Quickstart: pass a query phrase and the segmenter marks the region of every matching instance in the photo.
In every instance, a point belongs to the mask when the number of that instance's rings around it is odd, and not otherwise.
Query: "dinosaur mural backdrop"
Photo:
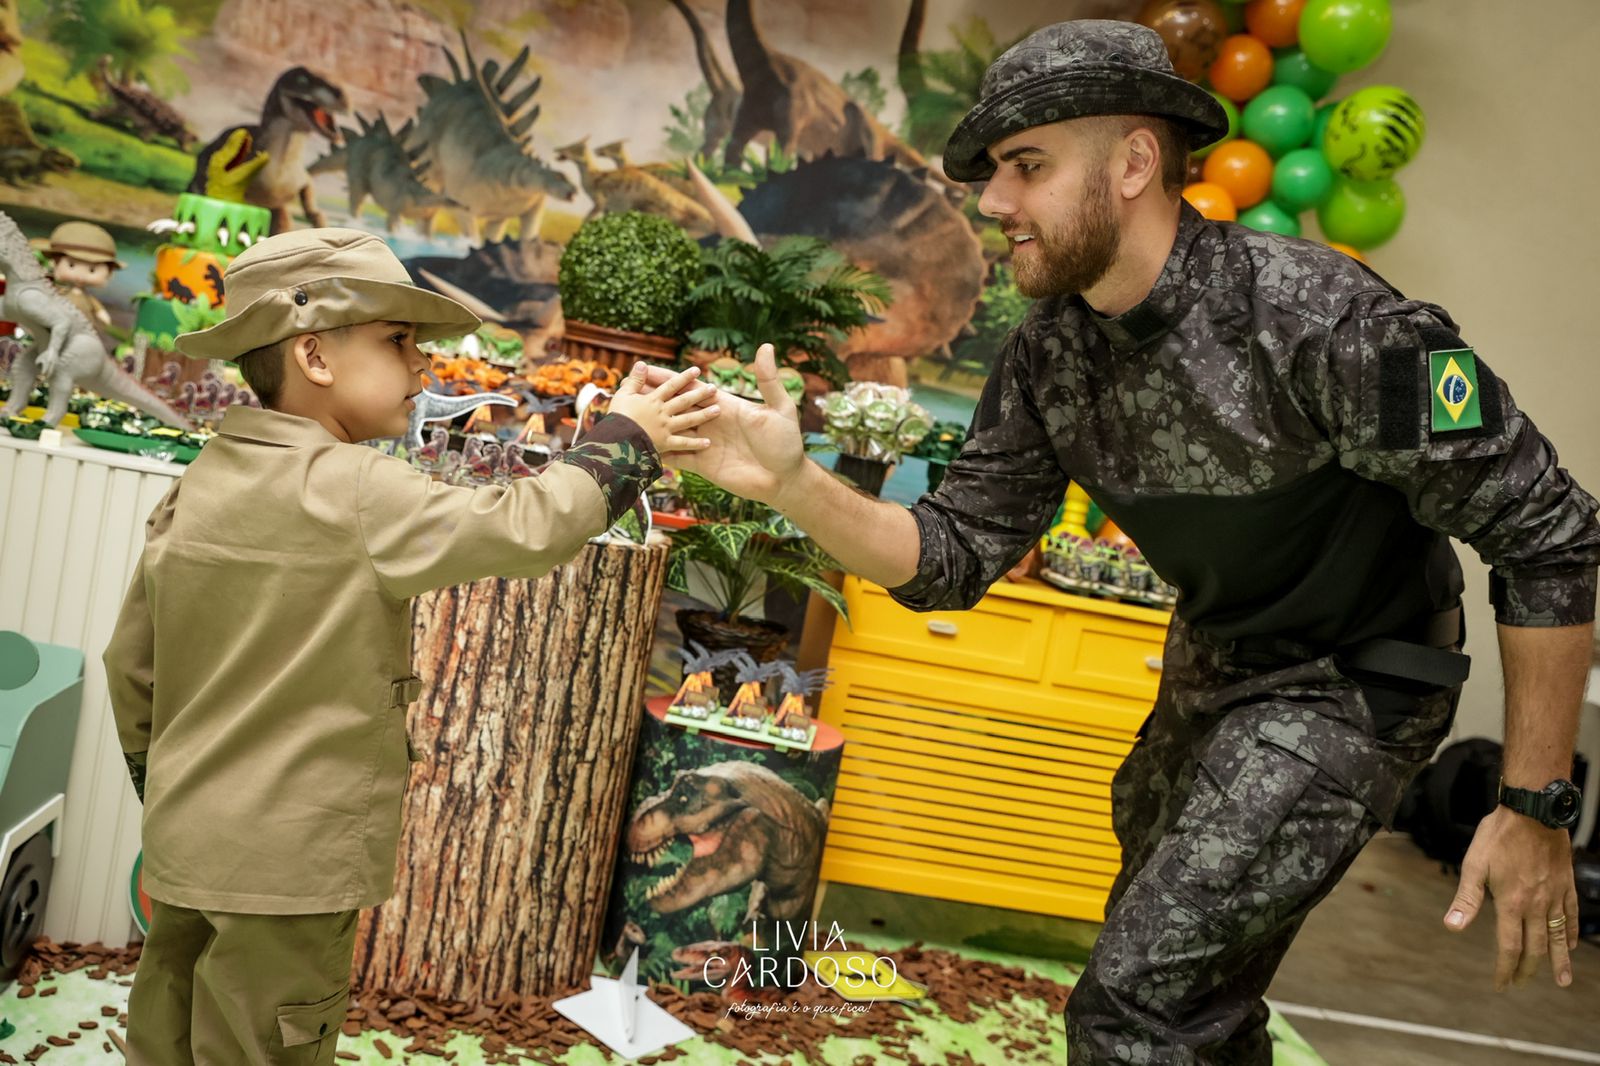
[[[148,257],[158,242],[143,226],[170,214],[176,194],[234,175],[248,201],[271,211],[274,228],[351,224],[387,235],[420,282],[469,299],[540,341],[561,328],[554,283],[562,246],[583,219],[603,211],[644,210],[671,218],[699,240],[734,234],[768,243],[791,233],[820,236],[888,281],[895,299],[872,326],[851,336],[844,353],[854,376],[899,381],[909,376],[969,396],[984,372],[999,309],[1015,309],[1005,270],[995,266],[1005,244],[977,213],[973,195],[944,181],[936,157],[991,59],[1030,28],[1067,17],[1132,17],[1134,0],[414,0],[0,0],[0,206],[32,234],[70,216],[109,226],[133,268],[120,272],[108,306],[148,287]],[[684,160],[692,158],[710,182],[691,182]],[[960,418],[964,402],[953,400],[935,413]]]

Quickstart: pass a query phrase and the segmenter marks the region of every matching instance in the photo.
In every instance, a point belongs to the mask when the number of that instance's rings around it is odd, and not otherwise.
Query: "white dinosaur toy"
[[[12,370],[10,399],[0,411],[0,418],[20,414],[40,377],[49,386],[50,400],[43,422],[54,427],[66,412],[75,385],[106,398],[125,402],[175,427],[193,429],[193,423],[126,373],[109,355],[89,319],[65,297],[60,294],[39,263],[26,237],[10,217],[0,212],[0,268],[6,279],[5,293],[0,299],[0,318],[19,324],[28,334],[31,344],[17,355]]]

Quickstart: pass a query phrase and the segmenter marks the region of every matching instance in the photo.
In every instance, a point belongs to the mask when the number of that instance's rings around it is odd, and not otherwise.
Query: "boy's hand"
[[[798,410],[778,378],[773,345],[763,344],[753,363],[753,369],[764,403],[756,403],[731,394],[720,397],[722,416],[706,431],[712,442],[711,448],[686,457],[675,465],[706,477],[735,494],[778,507],[782,491],[797,484],[806,461]],[[667,371],[652,366],[645,371],[644,386],[671,387]]]
[[[682,435],[717,416],[718,406],[708,402],[716,396],[716,387],[709,385],[693,386],[700,373],[699,367],[692,367],[669,377],[647,393],[643,391],[651,368],[641,361],[626,378],[611,400],[609,411],[629,417],[649,435],[659,454],[665,457],[678,453],[700,451],[710,446],[709,439]]]

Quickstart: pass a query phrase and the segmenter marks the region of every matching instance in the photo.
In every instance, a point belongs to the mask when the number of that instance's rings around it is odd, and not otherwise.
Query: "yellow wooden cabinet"
[[[1111,828],[1109,785],[1157,694],[1167,612],[1067,595],[1045,586],[1002,583],[971,611],[918,614],[898,605],[878,586],[850,577],[843,584],[853,626],[836,625],[829,658],[835,678],[821,700],[820,717],[843,732],[847,743],[831,816],[822,880],[1098,921],[1119,863],[1119,848]]]

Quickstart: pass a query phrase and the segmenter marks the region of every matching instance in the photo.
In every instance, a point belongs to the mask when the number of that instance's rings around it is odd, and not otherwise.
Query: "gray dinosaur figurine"
[[[75,385],[106,398],[130,404],[172,426],[193,429],[191,421],[145,388],[110,357],[90,320],[65,297],[60,294],[45,273],[22,231],[10,217],[0,212],[0,269],[7,279],[4,295],[0,297],[0,318],[20,324],[28,333],[31,344],[17,355],[11,373],[12,396],[0,412],[0,417],[16,416],[23,408],[40,377],[50,388],[50,401],[43,422],[54,427],[66,412]]]
[[[404,439],[408,454],[423,447],[422,431],[426,422],[448,421],[484,405],[505,405],[516,406],[518,401],[512,397],[493,393],[482,393],[459,396],[448,396],[424,390],[413,398],[414,408],[410,414],[408,428]]]

